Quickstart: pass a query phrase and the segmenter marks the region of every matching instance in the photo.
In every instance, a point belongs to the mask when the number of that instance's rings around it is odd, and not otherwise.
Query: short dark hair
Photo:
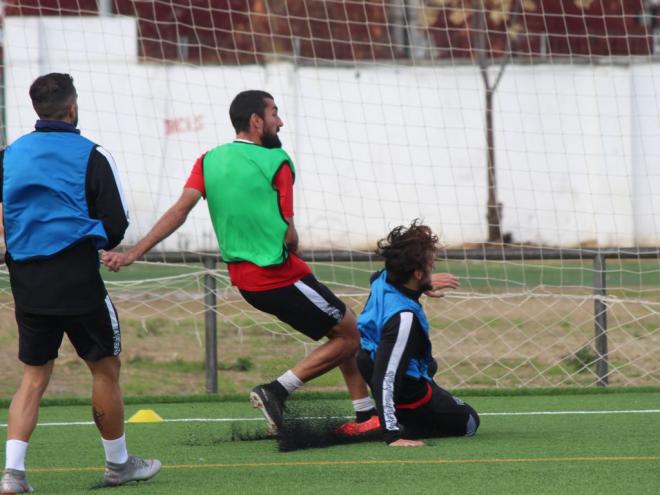
[[[29,93],[33,107],[40,119],[63,120],[67,115],[68,111],[68,107],[76,97],[77,93],[73,83],[73,79],[69,74],[57,73],[50,73],[39,77],[34,81],[30,87]]]
[[[272,95],[262,90],[248,90],[240,93],[234,98],[230,106],[229,113],[232,124],[236,132],[245,132],[249,131],[250,117],[255,113],[263,119],[266,105],[265,99],[274,99]]]
[[[377,254],[385,258],[385,267],[391,282],[398,285],[406,283],[412,276],[415,270],[426,270],[429,260],[429,256],[435,256],[439,241],[437,237],[428,226],[421,224],[420,219],[415,219],[408,227],[401,225],[393,229],[386,238],[379,240],[377,244]]]

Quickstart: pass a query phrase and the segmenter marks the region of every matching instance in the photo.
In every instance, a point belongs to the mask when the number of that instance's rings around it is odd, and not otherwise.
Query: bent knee
[[[344,347],[347,353],[354,354],[359,350],[360,344],[360,334],[357,327],[354,315],[348,311],[344,317],[327,335],[329,339],[341,339],[344,344]]]
[[[50,379],[51,374],[35,375],[27,375],[29,376],[24,375],[21,382],[21,388],[32,393],[37,393],[42,394],[48,386]]]
[[[108,357],[105,357],[97,361],[86,361],[86,363],[95,378],[110,380],[118,380],[119,378],[121,367],[121,361],[119,356],[112,356]]]
[[[359,333],[356,333],[356,335],[351,337],[348,344],[347,345],[347,352],[351,355],[355,356],[358,352],[360,348],[360,338]]]
[[[42,390],[46,388],[50,380],[54,364],[54,360],[50,360],[46,364],[37,366],[31,365],[25,365],[24,368],[21,382],[21,386],[33,390]]]
[[[342,339],[345,354],[352,356],[356,355],[360,348],[360,337],[359,332],[349,330],[337,336]]]

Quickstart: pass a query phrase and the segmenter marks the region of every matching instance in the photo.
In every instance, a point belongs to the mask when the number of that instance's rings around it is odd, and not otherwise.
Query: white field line
[[[602,410],[580,411],[540,411],[518,412],[487,412],[479,413],[479,417],[492,416],[541,416],[564,415],[596,415],[619,414],[649,414],[660,413],[660,409],[645,409],[641,410]],[[238,417],[236,418],[188,418],[166,419],[157,422],[176,423],[192,423],[196,422],[207,423],[238,422],[263,421],[263,417]],[[93,425],[94,421],[73,421],[71,422],[47,422],[39,423],[38,426],[68,426]],[[352,419],[354,416],[343,416],[321,417],[303,417],[298,419]],[[0,423],[0,427],[7,427],[7,423]]]

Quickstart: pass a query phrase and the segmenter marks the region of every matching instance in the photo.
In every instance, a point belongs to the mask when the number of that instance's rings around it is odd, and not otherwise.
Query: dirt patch
[[[508,387],[590,386],[596,383],[594,348],[594,302],[589,293],[578,289],[554,294],[542,289],[534,293],[487,294],[461,293],[439,300],[426,299],[424,303],[432,328],[431,337],[440,368],[437,381],[449,388],[477,386]],[[203,367],[205,352],[204,304],[200,295],[175,290],[145,294],[126,291],[112,295],[121,319],[123,348],[122,382],[126,395],[192,394],[205,392],[206,377]],[[275,378],[318,345],[295,331],[248,306],[234,289],[222,289],[218,306],[218,332],[219,388],[223,393],[245,393],[254,385]],[[660,313],[657,300],[643,301],[620,299],[608,303],[610,385],[660,385]],[[22,368],[17,359],[17,335],[11,299],[3,296],[0,301],[0,397],[10,398],[19,382]],[[49,396],[86,396],[90,389],[89,372],[66,341],[61,350],[48,392]],[[309,390],[344,390],[340,375],[335,372],[305,385]],[[343,296],[356,313],[363,307],[366,294],[346,291]],[[582,354],[593,358],[582,362],[577,353],[586,347]],[[241,359],[245,369],[233,367]]]

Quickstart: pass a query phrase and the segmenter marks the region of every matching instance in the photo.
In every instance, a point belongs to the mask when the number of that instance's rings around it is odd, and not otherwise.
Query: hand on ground
[[[390,447],[419,447],[427,445],[422,441],[420,440],[401,439],[399,439],[389,444]]]

